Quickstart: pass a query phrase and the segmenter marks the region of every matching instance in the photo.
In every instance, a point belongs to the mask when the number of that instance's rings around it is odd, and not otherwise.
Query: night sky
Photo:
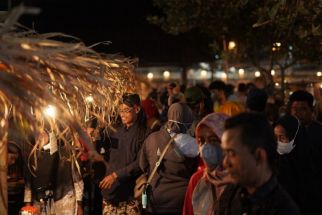
[[[20,21],[29,27],[33,25],[36,30],[41,33],[50,32],[61,32],[75,36],[81,39],[88,45],[102,41],[110,41],[113,43],[107,47],[101,47],[98,51],[109,53],[121,53],[126,56],[133,57],[138,57],[141,66],[163,64],[182,65],[202,61],[208,61],[211,57],[208,46],[208,40],[202,38],[193,32],[176,36],[169,35],[162,31],[159,27],[148,23],[146,20],[147,15],[154,14],[159,11],[152,6],[151,0],[112,0],[30,0],[22,2],[28,5],[39,6],[42,10],[41,14],[35,17],[29,16],[24,16]],[[12,2],[16,4],[18,0]]]

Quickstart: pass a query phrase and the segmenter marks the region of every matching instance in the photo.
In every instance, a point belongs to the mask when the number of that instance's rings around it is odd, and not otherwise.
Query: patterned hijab
[[[202,125],[204,125],[208,127],[217,135],[219,139],[221,139],[224,132],[224,126],[225,122],[229,117],[229,116],[223,113],[211,113],[204,117],[199,123],[196,128],[196,130],[197,134],[199,130]]]

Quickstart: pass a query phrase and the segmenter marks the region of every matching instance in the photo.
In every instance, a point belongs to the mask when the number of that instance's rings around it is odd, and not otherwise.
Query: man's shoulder
[[[267,200],[271,202],[269,207],[274,207],[279,210],[277,210],[277,214],[284,215],[299,215],[300,213],[298,207],[292,198],[283,187],[279,184],[278,184],[272,193],[267,198]]]

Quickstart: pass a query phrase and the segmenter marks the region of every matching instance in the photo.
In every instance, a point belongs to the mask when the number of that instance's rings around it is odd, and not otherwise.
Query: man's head
[[[191,88],[187,88],[184,93],[185,100],[187,105],[190,107],[194,114],[198,114],[203,111],[204,105],[204,96],[202,90],[198,87],[189,87]]]
[[[267,93],[264,90],[255,88],[255,89],[250,90],[247,96],[246,103],[246,107],[247,111],[252,112],[263,113],[265,110],[268,97]]]
[[[265,177],[270,177],[274,169],[274,161],[276,157],[276,152],[277,144],[274,135],[273,130],[263,115],[252,113],[242,113],[231,118],[226,121],[224,134],[222,140],[222,147],[225,153],[224,164],[235,183],[238,183],[246,187],[255,187],[260,184]]]
[[[129,127],[137,120],[139,112],[141,111],[141,103],[140,98],[138,94],[133,94],[127,93],[122,96],[122,102],[119,108],[119,113],[123,124],[127,127]]]
[[[314,99],[312,95],[306,91],[302,90],[297,90],[299,91],[296,91],[290,96],[289,101],[289,110],[290,114],[296,117],[305,125],[307,125],[311,123],[313,119],[313,101]]]
[[[168,95],[170,96],[176,94],[180,92],[180,87],[177,83],[173,82],[172,82],[168,84],[167,87]]]
[[[213,81],[209,86],[209,90],[213,93],[214,98],[217,100],[225,99],[226,97],[225,93],[226,85],[223,81],[219,80],[215,80],[217,81]]]

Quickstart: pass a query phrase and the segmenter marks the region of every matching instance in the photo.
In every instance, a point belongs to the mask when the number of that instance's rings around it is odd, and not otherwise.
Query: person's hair
[[[246,92],[247,91],[247,87],[245,83],[239,83],[238,86],[238,92]]]
[[[226,84],[222,81],[220,80],[216,80],[214,81],[210,84],[208,88],[210,89],[208,90],[222,90],[224,91],[226,87]]]
[[[250,90],[250,91],[247,96],[246,102],[246,106],[250,111],[263,112],[265,111],[265,109],[268,97],[267,93],[264,90],[255,88],[255,89]]]
[[[231,84],[226,84],[225,91],[224,89],[226,97],[228,97],[233,94],[234,94],[234,90],[235,86]]]
[[[313,109],[313,103],[314,99],[312,95],[308,92],[303,90],[298,90],[291,94],[291,96],[289,98],[289,109],[292,104],[292,103],[296,101],[300,101],[307,102],[308,106],[312,109]]]
[[[146,125],[147,120],[146,115],[141,105],[141,101],[139,96],[138,94],[126,93],[122,95],[122,103],[130,107],[139,106],[141,107],[139,112],[137,114],[137,119],[140,126],[145,125]]]
[[[276,165],[275,164],[277,156],[277,142],[272,128],[267,120],[263,115],[255,113],[241,113],[226,120],[225,125],[225,130],[238,129],[240,133],[239,134],[240,142],[248,147],[251,153],[254,153],[257,148],[261,148],[265,150],[267,154],[268,162],[270,168],[274,173]]]

